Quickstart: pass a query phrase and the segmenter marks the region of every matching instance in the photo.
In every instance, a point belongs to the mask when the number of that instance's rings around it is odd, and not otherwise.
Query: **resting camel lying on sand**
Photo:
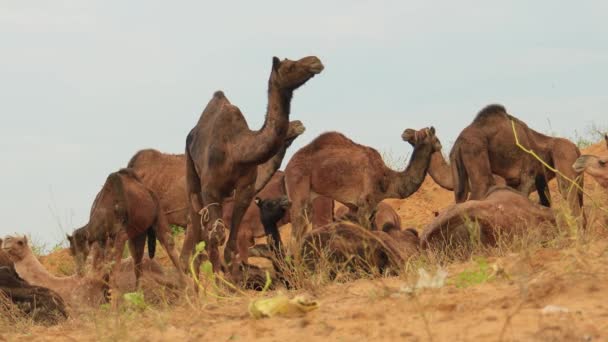
[[[577,159],[573,165],[573,169],[577,172],[584,172],[588,174],[592,177],[604,188],[608,188],[608,169],[607,165],[608,161],[608,155],[597,156],[595,155],[582,155]],[[608,135],[605,135],[605,140],[608,148]]]
[[[401,219],[397,212],[388,203],[380,202],[377,206],[372,216],[372,229],[375,230],[387,231],[393,229],[402,230]],[[337,221],[343,220],[356,221],[356,219],[348,207],[342,206],[336,210],[335,219]]]
[[[324,133],[294,154],[285,170],[285,182],[288,196],[292,204],[290,212],[292,223],[292,238],[299,242],[306,229],[306,218],[309,213],[310,201],[318,195],[326,196],[347,206],[351,212],[356,213],[357,220],[363,227],[369,227],[371,216],[378,203],[387,198],[406,198],[419,189],[425,177],[432,153],[441,150],[441,145],[435,136],[435,131],[433,127],[418,132],[407,128],[402,135],[402,139],[414,144],[414,150],[407,168],[401,172],[392,170],[385,165],[380,155],[375,149],[358,144],[337,132]]]
[[[231,217],[229,237],[224,252],[224,260],[233,266],[229,271],[238,278],[240,259],[235,254],[238,234],[241,221],[256,192],[258,166],[267,162],[279,151],[285,139],[288,128],[291,101],[294,91],[324,69],[323,65],[317,57],[309,56],[296,61],[273,58],[272,67],[268,83],[268,102],[266,119],[262,128],[257,131],[250,130],[246,121],[239,108],[230,103],[222,91],[217,91],[201,115],[196,125],[187,136],[186,147],[187,188],[190,207],[190,214],[193,229],[188,229],[181,257],[188,259],[195,245],[201,240],[205,240],[209,258],[216,273],[220,268],[219,246],[225,239],[225,226],[222,220],[222,202],[234,194],[234,204]],[[204,232],[201,226],[199,216],[203,216]]]
[[[439,151],[431,157],[429,173],[440,186],[454,190],[457,204],[466,201],[470,194],[470,199],[481,199],[491,186],[502,184],[496,180],[496,175],[502,177],[507,185],[527,195],[537,190],[542,205],[550,207],[550,195],[547,182],[556,177],[554,172],[545,168],[540,162],[517,146],[512,126],[514,121],[518,139],[521,145],[536,152],[544,161],[571,179],[575,179],[580,175],[570,167],[580,155],[579,149],[568,139],[547,136],[530,128],[522,121],[510,115],[502,105],[489,105],[479,112],[473,122],[462,131],[456,140],[450,154],[450,166]],[[570,191],[571,183],[559,176],[558,183],[561,193],[568,202],[574,215],[578,216],[581,212],[583,201],[582,193],[576,189]],[[582,186],[583,182],[581,177],[577,182]]]
[[[141,183],[132,169],[122,169],[109,175],[94,206],[89,223],[84,227],[75,231],[73,236],[68,236],[71,251],[76,260],[76,264],[79,275],[84,273],[84,263],[89,253],[91,245],[96,241],[101,248],[107,248],[108,240],[112,241],[114,265],[110,274],[110,284],[112,288],[118,288],[114,275],[120,268],[125,243],[129,241],[129,248],[134,261],[134,268],[137,288],[142,272],[142,262],[146,240],[148,238],[148,250],[150,258],[154,257],[156,241],[158,239],[176,268],[182,275],[170,230],[164,214],[155,195]]]
[[[498,239],[527,231],[540,230],[541,235],[548,232],[549,227],[555,227],[555,216],[552,210],[533,202],[519,192],[509,187],[492,187],[483,199],[454,204],[446,209],[425,228],[421,236],[421,247],[426,248],[443,249],[450,245],[456,247],[467,246],[472,240],[477,239],[482,245],[495,246]]]
[[[40,262],[33,253],[25,236],[9,236],[4,239],[2,248],[14,263],[17,274],[31,285],[46,287],[58,293],[71,308],[78,308],[84,306],[96,306],[106,302],[107,285],[103,278],[103,274],[98,273],[90,274],[85,277],[76,275],[61,277],[51,274]],[[120,291],[127,292],[135,290],[134,264],[132,258],[121,260],[119,272],[115,276]],[[142,269],[146,271],[146,274],[151,276],[151,286],[171,284],[171,279],[162,271],[162,267],[153,260],[145,258],[142,264]]]
[[[153,149],[145,149],[137,152],[129,161],[127,167],[133,169],[145,186],[155,193],[170,225],[176,225],[186,228],[188,223],[188,198],[186,190],[186,161],[185,154],[171,154],[163,153]],[[272,159],[258,167],[258,180],[256,184],[257,191],[261,190],[280,165],[287,149],[298,136],[305,132],[305,128],[301,121],[296,120],[290,122],[286,138],[283,144],[277,153]]]
[[[2,266],[0,269],[0,295],[4,296],[14,304],[23,314],[34,322],[49,325],[57,324],[68,317],[64,302],[58,294],[48,288],[31,285],[17,276],[9,267]],[[5,312],[1,312],[0,314],[5,314]]]
[[[313,271],[322,264],[321,261],[327,261],[345,270],[357,271],[361,270],[367,273],[397,271],[404,265],[407,260],[418,253],[419,238],[417,233],[414,229],[401,230],[390,224],[384,225],[385,231],[371,231],[354,223],[342,221],[317,228],[305,234],[302,243],[303,261],[309,270]],[[275,199],[255,200],[259,207],[266,231],[275,243],[273,250],[276,252],[281,251],[280,240],[276,223],[288,208],[290,204],[286,197],[273,198]],[[281,266],[275,262],[277,257],[267,253],[263,256],[273,258],[273,264],[277,273],[282,274]],[[284,282],[284,277],[280,277]]]

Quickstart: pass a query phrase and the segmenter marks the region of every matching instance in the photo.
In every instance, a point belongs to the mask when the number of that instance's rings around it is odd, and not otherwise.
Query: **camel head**
[[[86,230],[87,225],[74,231],[72,235],[66,235],[70,245],[70,254],[74,257],[76,266],[77,274],[82,276],[84,274],[84,270],[85,262],[87,258],[90,251]]]
[[[292,91],[305,84],[308,80],[321,72],[325,68],[318,58],[314,56],[309,56],[296,61],[285,59],[282,62],[278,57],[273,57],[272,70],[270,78],[270,83],[282,90]]]
[[[603,188],[608,188],[608,156],[582,155],[577,159],[573,165],[573,169],[577,172],[584,172],[588,174],[594,178]]]
[[[258,197],[255,198],[255,204],[259,207],[261,219],[263,224],[266,225],[268,224],[273,225],[277,223],[285,214],[291,205],[291,203],[285,195],[280,197],[271,199],[261,199]]]
[[[23,260],[31,251],[28,245],[28,238],[24,235],[22,236],[6,236],[2,243],[2,249],[8,254],[10,258],[13,262],[17,262]]]
[[[432,126],[428,128],[424,128],[420,130],[409,129],[409,128],[404,131],[401,136],[403,140],[409,143],[414,147],[424,144],[430,144],[433,148],[433,152],[440,152],[442,148],[441,144],[439,140],[435,134],[435,130]]]

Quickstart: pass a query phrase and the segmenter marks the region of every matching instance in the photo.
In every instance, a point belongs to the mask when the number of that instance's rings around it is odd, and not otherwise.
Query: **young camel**
[[[450,153],[450,166],[445,162],[440,154],[433,156],[429,172],[438,183],[448,183],[447,168],[451,171],[456,203],[460,203],[470,199],[481,199],[496,182],[493,174],[503,177],[507,185],[527,195],[536,190],[543,206],[550,206],[550,194],[548,188],[548,181],[556,177],[555,173],[543,166],[539,161],[516,145],[512,124],[513,121],[520,145],[535,152],[543,160],[571,179],[577,179],[579,173],[574,171],[571,166],[580,155],[579,149],[567,139],[546,136],[530,128],[522,121],[508,114],[502,105],[489,105],[479,112],[473,122],[460,133]],[[572,189],[572,185],[562,177],[558,177],[558,184],[561,193],[570,205],[573,214],[577,216],[581,213],[583,202],[582,192],[576,188]],[[582,187],[583,182],[582,177],[576,181]]]
[[[292,221],[292,237],[296,242],[300,242],[306,227],[306,218],[309,214],[310,200],[319,195],[328,197],[347,206],[355,214],[358,221],[363,227],[368,227],[373,211],[382,200],[388,198],[406,198],[418,190],[424,180],[432,153],[441,150],[441,145],[435,136],[435,130],[431,128],[418,131],[406,129],[402,135],[402,139],[415,145],[409,165],[402,173],[392,170],[385,165],[380,155],[375,149],[357,144],[340,133],[334,132],[324,133],[294,154],[285,171],[285,181],[288,197],[292,203],[290,214]]]
[[[593,155],[581,155],[575,162],[572,167],[577,172],[583,172],[589,175],[595,179],[603,188],[608,188],[608,155],[599,156]],[[607,146],[608,144],[608,136],[607,138]]]
[[[110,286],[117,290],[116,275],[120,267],[125,243],[129,241],[129,248],[134,261],[134,267],[137,289],[142,273],[142,263],[146,238],[148,239],[148,250],[150,258],[154,258],[156,239],[157,237],[181,276],[183,275],[174,246],[174,242],[165,216],[154,193],[148,189],[139,181],[138,177],[132,169],[122,169],[109,175],[94,206],[89,223],[84,227],[75,231],[73,236],[68,236],[71,251],[76,261],[78,273],[83,275],[84,269],[84,263],[89,253],[91,245],[96,242],[103,250],[108,246],[108,239],[112,243],[114,263],[110,274]]]
[[[160,152],[154,149],[145,149],[137,152],[130,160],[127,167],[134,170],[141,182],[156,195],[169,224],[186,228],[188,223],[188,198],[186,188],[186,161],[185,154],[169,154]],[[276,155],[264,164],[258,166],[258,178],[256,182],[256,192],[266,184],[280,165],[287,149],[297,137],[305,132],[305,128],[301,121],[296,120],[290,122],[286,138]]]
[[[258,165],[263,164],[273,157],[279,150],[287,134],[291,101],[294,91],[324,69],[320,59],[311,56],[295,61],[285,59],[281,61],[274,56],[268,84],[268,105],[266,118],[263,127],[258,131],[250,130],[240,110],[229,101],[221,91],[217,91],[201,115],[198,122],[188,135],[186,141],[186,163],[187,185],[192,229],[188,229],[182,252],[182,261],[189,258],[195,245],[201,240],[205,240],[209,258],[216,272],[220,270],[219,246],[225,239],[225,227],[222,218],[222,201],[234,194],[234,205],[231,217],[230,231],[224,254],[225,261],[233,266],[228,271],[238,278],[240,260],[234,256],[240,223],[255,194]],[[205,226],[204,233],[201,224]]]

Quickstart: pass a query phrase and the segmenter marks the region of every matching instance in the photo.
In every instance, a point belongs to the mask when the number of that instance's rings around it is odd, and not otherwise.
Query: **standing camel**
[[[337,132],[324,133],[294,154],[285,171],[285,181],[288,197],[292,204],[290,212],[292,223],[292,238],[299,242],[306,229],[306,219],[309,214],[310,201],[320,195],[331,198],[347,206],[363,227],[370,227],[369,221],[378,203],[387,198],[407,198],[416,191],[424,181],[432,152],[441,151],[441,145],[435,136],[435,130],[431,128],[418,131],[407,129],[402,133],[402,139],[414,145],[414,150],[408,166],[403,172],[393,171],[385,165],[380,155],[375,149],[358,144]]]
[[[547,136],[533,130],[520,120],[508,114],[502,105],[489,105],[480,112],[471,124],[460,133],[450,153],[450,164],[445,160],[441,152],[435,152],[431,157],[428,173],[437,184],[446,189],[455,191],[455,197],[457,204],[471,198],[477,200],[484,197],[490,187],[506,185],[528,195],[534,191],[538,193],[541,205],[550,206],[550,195],[547,183],[557,175],[553,172],[547,169],[537,160],[516,145],[512,125],[514,121],[518,139],[521,145],[536,152],[544,161],[570,178],[575,180],[581,172],[573,170],[571,166],[580,154],[579,149],[567,139]],[[582,193],[576,189],[570,189],[572,184],[558,176],[559,191],[569,202],[574,214],[578,215],[582,206]],[[576,182],[582,187],[582,177]]]
[[[251,131],[239,108],[231,104],[222,91],[216,92],[201,115],[198,122],[188,135],[186,141],[186,161],[187,187],[192,227],[188,229],[182,252],[182,262],[189,257],[195,244],[202,240],[206,241],[208,255],[215,271],[220,269],[219,245],[225,240],[225,226],[222,217],[222,201],[234,194],[234,205],[231,217],[229,238],[225,249],[224,258],[229,264],[234,260],[231,272],[236,274],[240,260],[234,257],[238,232],[243,215],[253,199],[256,189],[257,167],[271,159],[279,150],[287,134],[291,101],[294,91],[324,69],[323,65],[317,57],[309,56],[296,61],[273,58],[272,67],[268,83],[268,105],[264,126],[258,131]]]

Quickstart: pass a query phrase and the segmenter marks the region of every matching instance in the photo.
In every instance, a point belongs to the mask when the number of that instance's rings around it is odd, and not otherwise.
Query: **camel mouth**
[[[573,170],[578,173],[582,172],[584,171],[586,167],[586,163],[588,158],[588,156],[584,155],[580,157],[579,157],[572,166]]]
[[[320,73],[324,70],[324,66],[323,65],[320,61],[312,63],[309,67],[309,71],[315,75]]]

